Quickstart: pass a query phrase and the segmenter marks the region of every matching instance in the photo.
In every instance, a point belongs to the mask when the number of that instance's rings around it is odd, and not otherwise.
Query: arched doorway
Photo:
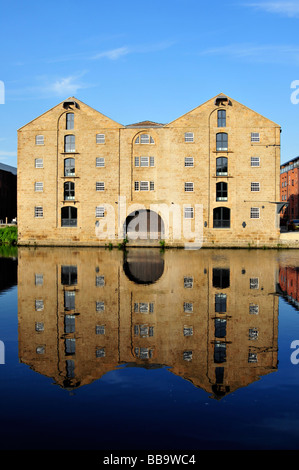
[[[129,240],[160,240],[164,238],[164,223],[160,215],[153,211],[147,209],[140,209],[142,210],[137,210],[128,215],[125,221],[124,226],[124,233],[125,237]]]

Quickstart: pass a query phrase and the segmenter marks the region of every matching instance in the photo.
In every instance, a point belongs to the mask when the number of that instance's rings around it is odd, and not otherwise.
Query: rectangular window
[[[42,135],[36,135],[35,140],[35,144],[38,145],[44,145],[44,136]]]
[[[253,314],[257,315],[259,312],[259,305],[255,304],[250,304],[249,307],[249,314]]]
[[[155,187],[154,183],[152,180],[150,183],[150,191],[154,191]]]
[[[104,301],[96,301],[96,311],[99,312],[103,312],[105,309],[105,305]]]
[[[35,274],[35,284],[36,286],[40,286],[43,285],[43,274]]]
[[[185,157],[185,167],[194,167],[194,158],[192,157]]]
[[[35,325],[35,331],[40,332],[44,331],[44,323],[42,322],[36,322]]]
[[[38,299],[40,300],[35,300],[35,310],[38,311],[42,311],[44,308],[44,303],[42,299]]]
[[[139,167],[139,157],[135,157],[135,167]]]
[[[193,311],[193,303],[189,302],[184,302],[184,312],[187,313],[192,313]]]
[[[96,357],[99,358],[105,357],[105,348],[97,348],[96,351]]]
[[[64,291],[64,306],[65,310],[69,311],[70,310],[75,310],[75,291]]]
[[[99,335],[105,335],[105,326],[103,325],[96,325],[96,334]]]
[[[134,184],[134,189],[135,191],[139,191],[139,181],[135,181]]]
[[[193,288],[193,277],[184,277],[184,288]]]
[[[67,130],[74,129],[74,113],[67,113],[66,116],[66,128]]]
[[[226,294],[219,293],[221,294],[215,294],[215,312],[220,313],[225,313],[227,310],[227,298]]]
[[[34,214],[35,218],[42,218],[43,216],[43,207],[41,206],[36,206],[34,210]]]
[[[105,134],[97,134],[96,137],[96,143],[99,144],[105,144]]]
[[[99,275],[97,276],[96,277],[96,287],[104,287],[105,283],[105,277],[103,275]]]
[[[75,332],[75,315],[65,315],[64,320],[64,333],[66,334],[70,334]]]
[[[186,132],[185,135],[185,142],[194,142],[194,133],[190,132]]]
[[[104,191],[105,189],[105,183],[103,182],[96,182],[96,191]]]
[[[258,289],[259,287],[259,278],[250,278],[250,289]]]
[[[185,192],[193,192],[194,190],[194,183],[192,182],[185,182]]]
[[[260,217],[260,208],[254,207],[253,206],[250,210],[250,218],[253,219],[259,219]]]
[[[96,160],[96,167],[104,167],[105,165],[105,158],[103,157],[97,157]]]
[[[260,183],[258,182],[252,182],[251,185],[251,191],[254,192],[259,192],[260,190]]]
[[[140,181],[140,191],[148,191],[149,189],[149,182],[147,181]]]
[[[251,167],[259,167],[260,165],[260,157],[251,157]]]
[[[150,167],[154,167],[155,165],[155,160],[153,156],[150,156]]]
[[[96,218],[103,218],[105,214],[105,208],[100,206],[97,206],[96,209]]]
[[[142,157],[141,155],[140,160],[140,167],[148,167],[149,165],[149,157]]]
[[[185,207],[184,210],[184,218],[187,219],[193,219],[194,217],[194,208],[192,207]]]
[[[251,142],[260,142],[260,134],[255,132],[252,132],[251,135]]]
[[[43,160],[42,158],[39,158],[35,159],[35,168],[43,168]]]
[[[226,127],[226,110],[218,110],[217,119],[218,128],[219,127]]]
[[[35,192],[43,192],[43,182],[35,182],[34,187]]]
[[[192,326],[188,327],[190,326],[184,326],[183,331],[184,336],[192,336],[193,334],[193,328]]]

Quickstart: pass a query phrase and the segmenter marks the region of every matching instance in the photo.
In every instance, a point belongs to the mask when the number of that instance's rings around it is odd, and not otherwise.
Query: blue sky
[[[53,0],[46,2],[31,0],[1,0],[0,5],[0,80],[5,84],[5,104],[0,104],[0,163],[17,166],[17,129],[69,96],[74,96],[121,124],[147,120],[167,123],[222,92],[281,125],[282,129],[281,163],[298,155],[299,105],[291,102],[291,94],[299,90],[299,2],[233,0],[229,1],[169,0],[135,1]],[[290,85],[298,79],[295,90]]]

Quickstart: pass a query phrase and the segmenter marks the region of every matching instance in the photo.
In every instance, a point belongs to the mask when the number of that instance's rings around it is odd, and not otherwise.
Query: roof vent
[[[232,104],[231,103],[228,98],[227,96],[220,94],[222,95],[217,96],[214,103],[216,105],[223,104],[221,103],[227,102],[228,104]]]
[[[73,107],[71,106],[78,108],[76,109],[80,109],[80,107],[76,101],[72,100],[67,100],[65,101],[64,101],[63,105],[64,109],[69,109]]]

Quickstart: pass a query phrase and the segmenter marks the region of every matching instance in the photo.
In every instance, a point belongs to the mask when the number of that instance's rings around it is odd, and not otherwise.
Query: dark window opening
[[[226,319],[218,318],[216,318],[215,321],[215,337],[218,338],[225,338],[226,336]]]
[[[64,160],[64,176],[70,177],[75,176],[75,159],[73,158],[68,158]]]
[[[76,227],[77,225],[77,208],[70,206],[66,206],[61,209],[61,226],[66,227]]]
[[[78,284],[77,283],[77,266],[62,266],[61,269],[61,284],[70,286]]]
[[[228,159],[225,157],[220,157],[216,159],[216,175],[219,176],[226,176],[228,173]]]
[[[72,182],[67,181],[67,182],[64,183],[64,200],[74,200],[75,198],[75,184]]]
[[[222,294],[222,293],[220,294],[215,294],[215,312],[220,313],[226,313],[227,309],[227,298],[226,294]]]
[[[230,283],[230,269],[218,268],[213,268],[213,287],[218,288],[225,288],[229,287]]]
[[[218,133],[216,136],[216,150],[219,151],[227,151],[228,149],[228,134],[226,133]]]
[[[217,363],[221,363],[226,362],[226,343],[218,342],[216,342],[214,346],[214,362]]]
[[[225,207],[218,207],[213,210],[213,228],[230,228],[230,209]]]
[[[224,182],[218,182],[216,185],[216,200],[219,201],[227,201],[228,197],[228,184]]]
[[[219,127],[226,127],[226,110],[218,110],[217,116],[218,126]]]

